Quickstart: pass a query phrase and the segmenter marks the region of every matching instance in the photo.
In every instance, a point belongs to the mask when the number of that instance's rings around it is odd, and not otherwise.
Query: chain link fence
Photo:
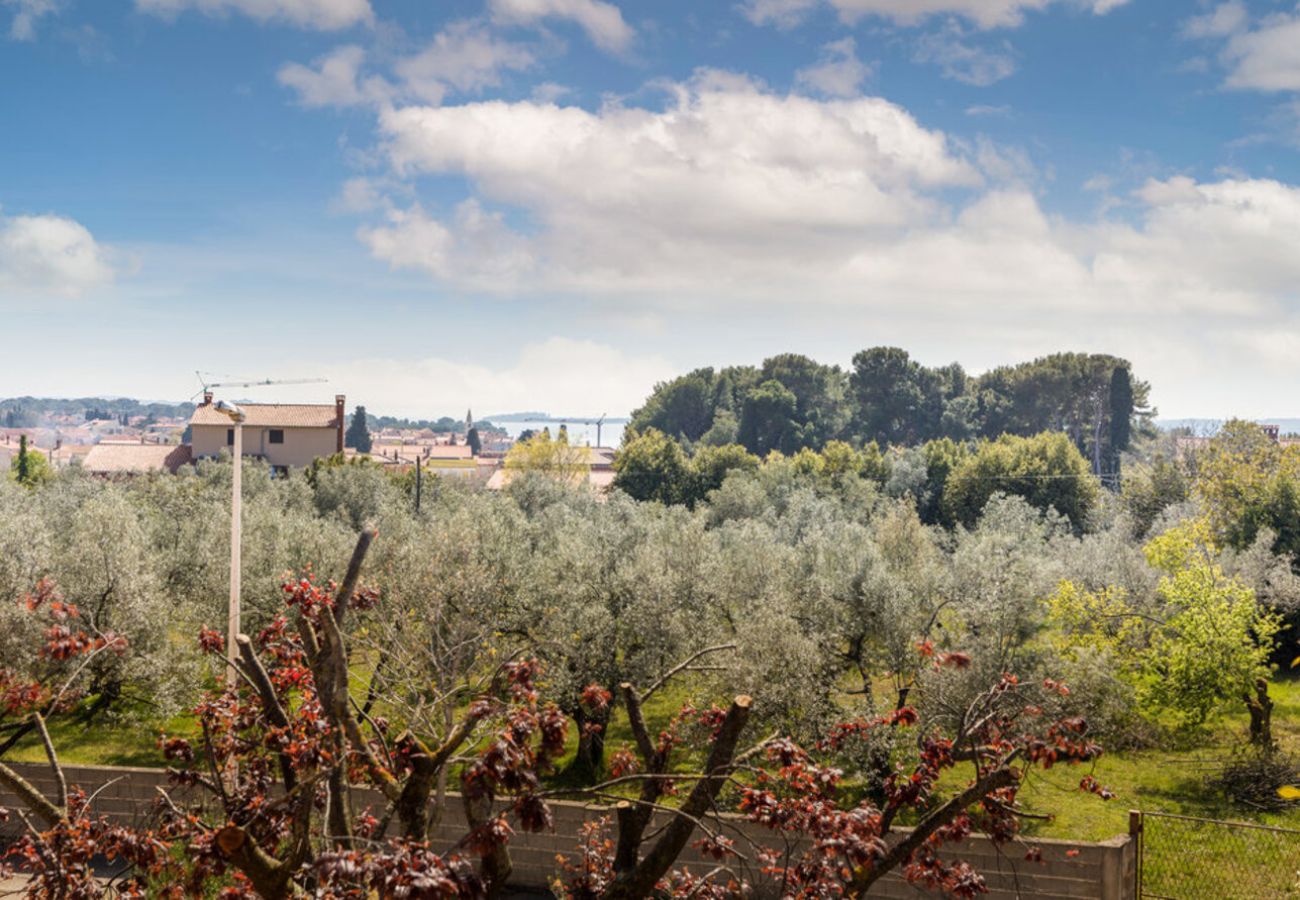
[[[1137,897],[1153,900],[1277,900],[1282,897],[1300,899],[1300,830],[1148,812],[1133,812],[1129,827],[1137,841]]]

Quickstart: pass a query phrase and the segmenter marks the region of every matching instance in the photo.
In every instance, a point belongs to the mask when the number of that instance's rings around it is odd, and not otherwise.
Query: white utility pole
[[[226,646],[228,665],[225,672],[227,687],[232,689],[237,686],[237,672],[235,666],[238,652],[237,641],[241,626],[240,619],[242,515],[242,425],[246,417],[239,407],[225,401],[219,401],[214,408],[230,418],[233,424],[230,572],[230,586]]]

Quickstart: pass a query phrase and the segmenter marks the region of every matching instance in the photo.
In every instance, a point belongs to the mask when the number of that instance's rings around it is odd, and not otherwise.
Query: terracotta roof
[[[192,457],[190,445],[128,444],[101,444],[93,446],[84,458],[83,467],[89,472],[96,474],[130,473],[163,470],[174,474],[181,466],[191,462]]]
[[[334,428],[339,427],[334,404],[238,404],[246,417],[243,425],[253,427],[307,427]],[[199,405],[190,419],[190,425],[204,425],[231,426],[231,420],[212,405]]]
[[[473,456],[471,446],[463,445],[432,445],[427,447],[427,459],[469,459]]]

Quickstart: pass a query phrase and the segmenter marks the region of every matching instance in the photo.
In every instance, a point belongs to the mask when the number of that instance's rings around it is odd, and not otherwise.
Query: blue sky
[[[571,414],[628,413],[659,379],[698,365],[746,363],[789,349],[844,364],[861,347],[897,343],[931,365],[958,360],[974,371],[1066,348],[1129,356],[1166,416],[1300,415],[1292,386],[1300,369],[1300,9],[1291,0],[1224,3],[1158,0],[456,0],[0,0],[0,310],[7,338],[0,366],[0,395],[120,394],[182,399],[198,389],[193,370],[254,377],[328,376],[330,385],[266,390],[266,400],[342,392],[376,410],[414,415],[538,408]]]

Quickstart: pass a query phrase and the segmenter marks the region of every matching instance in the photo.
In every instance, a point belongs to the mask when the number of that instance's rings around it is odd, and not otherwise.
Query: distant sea
[[[539,418],[517,421],[493,421],[516,439],[525,430],[540,432],[544,428],[549,428],[552,436],[557,434],[561,425],[566,425],[571,444],[589,444],[597,447],[597,427],[593,424],[589,425],[558,418]],[[607,421],[600,428],[600,445],[617,449],[621,444],[626,423],[621,421]]]
[[[1155,424],[1162,430],[1169,430],[1182,427],[1190,428],[1193,434],[1200,435],[1212,435],[1218,431],[1224,420],[1203,418],[1187,418],[1185,419],[1157,419]],[[1295,434],[1300,433],[1300,418],[1266,417],[1254,420],[1261,424],[1277,425],[1281,434]]]

